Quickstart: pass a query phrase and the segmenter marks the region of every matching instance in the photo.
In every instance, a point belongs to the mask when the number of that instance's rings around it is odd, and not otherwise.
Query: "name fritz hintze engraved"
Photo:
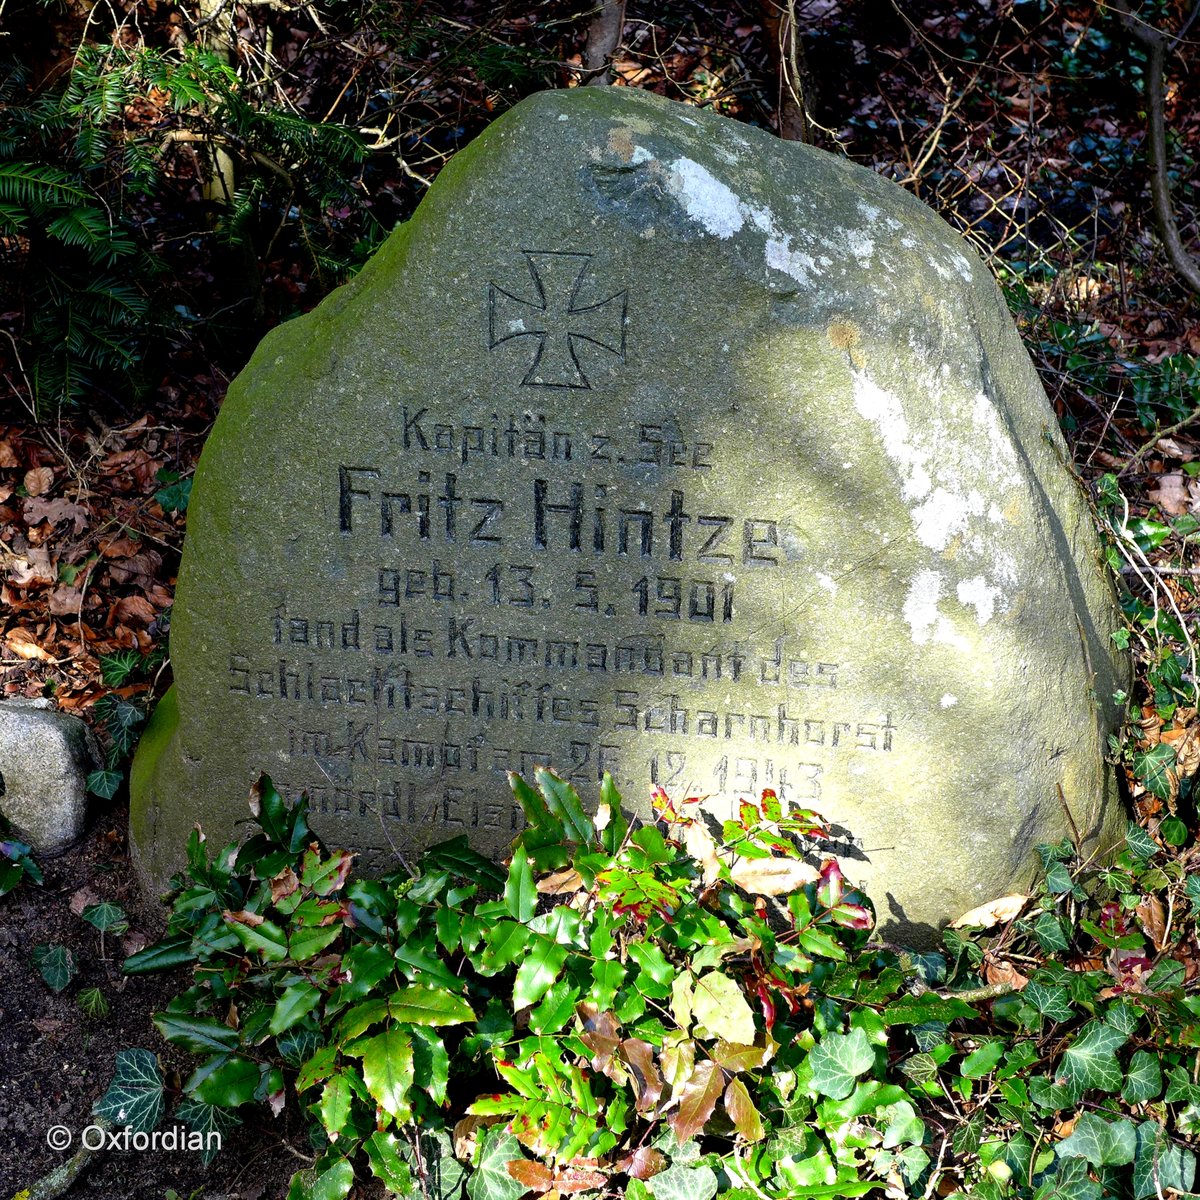
[[[340,612],[312,611],[286,600],[271,616],[258,651],[229,655],[228,690],[256,704],[273,704],[287,732],[287,791],[308,790],[318,811],[354,820],[382,817],[505,836],[521,821],[496,776],[545,764],[588,786],[610,771],[628,788],[652,782],[716,793],[750,793],[771,785],[787,799],[820,799],[822,774],[836,756],[891,752],[897,731],[889,713],[860,711],[845,689],[853,664],[823,660],[803,645],[803,633],[776,636],[739,628],[737,591],[805,571],[801,551],[776,513],[740,507],[734,488],[725,490],[729,508],[698,497],[722,494],[715,445],[666,419],[595,429],[536,410],[465,412],[463,400],[453,408],[433,402],[402,403],[393,462],[361,461],[330,466],[328,506],[358,568]],[[514,386],[592,390],[578,351],[625,363],[628,298],[597,283],[593,254],[522,250],[528,281],[486,287],[486,346],[509,356],[524,373]]]

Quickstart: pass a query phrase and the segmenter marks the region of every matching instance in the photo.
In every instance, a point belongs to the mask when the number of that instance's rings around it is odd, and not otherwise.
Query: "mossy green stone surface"
[[[134,765],[132,839],[148,886],[159,886],[178,864],[195,821],[215,844],[231,835],[258,772],[312,795],[314,826],[378,867],[456,833],[501,856],[519,827],[504,776],[549,761],[592,801],[604,770],[638,803],[656,781],[677,797],[705,794],[715,814],[768,787],[838,823],[847,872],[869,888],[888,934],[913,937],[1028,880],[1034,845],[1068,833],[1064,800],[1090,851],[1110,839],[1120,817],[1102,754],[1126,668],[1112,658],[1113,593],[1053,415],[991,276],[959,236],[902,189],[844,160],[635,90],[591,88],[535,95],[501,118],[448,165],[411,221],[394,234],[359,277],[311,313],[272,332],[232,388],[197,469],[173,624],[174,707],[157,716]]]

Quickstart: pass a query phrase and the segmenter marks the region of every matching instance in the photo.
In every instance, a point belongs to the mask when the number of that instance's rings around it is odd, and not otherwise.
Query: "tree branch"
[[[1148,116],[1148,146],[1153,206],[1160,236],[1170,264],[1187,285],[1195,291],[1200,292],[1200,262],[1192,256],[1184,245],[1176,222],[1171,202],[1166,139],[1164,82],[1166,51],[1175,39],[1143,21],[1131,11],[1126,0],[1108,0],[1124,27],[1146,48],[1148,59],[1146,70],[1146,93]],[[1195,13],[1188,20],[1189,26]]]
[[[583,64],[588,75],[587,86],[606,86],[612,83],[612,60],[621,42],[625,19],[625,0],[604,0],[590,23],[585,37]]]

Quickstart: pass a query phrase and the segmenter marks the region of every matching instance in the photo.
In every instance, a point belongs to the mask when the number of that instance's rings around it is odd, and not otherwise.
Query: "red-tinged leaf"
[[[645,1181],[664,1170],[668,1166],[668,1161],[663,1153],[652,1147],[643,1146],[619,1161],[616,1168],[630,1177]]]
[[[767,821],[776,822],[782,818],[782,806],[774,789],[764,789],[762,793],[761,810],[763,816]]]
[[[726,1089],[724,1099],[726,1112],[740,1135],[749,1143],[760,1141],[764,1136],[764,1129],[760,1114],[756,1108],[743,1081],[734,1078]]]
[[[272,903],[277,904],[283,899],[295,893],[301,883],[294,870],[289,866],[272,878],[270,885]]]
[[[680,1102],[678,1108],[671,1114],[670,1124],[678,1143],[682,1144],[689,1141],[701,1131],[713,1112],[723,1090],[723,1075],[718,1065],[710,1060],[705,1060],[695,1066],[689,1079],[680,1091]]]
[[[826,909],[832,909],[837,906],[842,899],[845,891],[845,880],[837,859],[829,858],[822,865],[818,882],[817,899],[819,907]]]
[[[863,930],[872,928],[874,921],[872,914],[865,906],[844,901],[830,911],[829,916],[832,923],[845,928]]]
[[[529,1190],[539,1193],[548,1191],[554,1187],[554,1172],[544,1163],[522,1158],[506,1162],[506,1169],[509,1175]]]
[[[226,919],[253,928],[263,925],[265,919],[262,915],[245,910],[236,911],[225,910],[222,915]]]
[[[759,824],[760,814],[758,808],[752,803],[746,800],[741,800],[739,803],[739,820],[744,830]]]
[[[620,1042],[620,1051],[621,1057],[631,1070],[637,1086],[636,1110],[640,1112],[651,1111],[657,1104],[663,1090],[663,1080],[654,1062],[654,1047],[642,1039],[630,1038]]]
[[[554,1189],[562,1195],[592,1191],[604,1187],[608,1180],[608,1176],[600,1171],[567,1166],[557,1171],[554,1177]]]
[[[726,1071],[734,1074],[762,1067],[766,1058],[766,1050],[756,1046],[720,1041],[710,1051],[711,1057]]]

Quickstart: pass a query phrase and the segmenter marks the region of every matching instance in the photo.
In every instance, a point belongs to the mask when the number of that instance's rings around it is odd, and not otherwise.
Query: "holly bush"
[[[315,1164],[292,1178],[288,1200],[336,1200],[373,1174],[391,1194],[447,1200],[514,1200],[526,1195],[676,1200],[951,1194],[1096,1200],[1104,1194],[1142,1198],[1191,1188],[1196,1160],[1174,1137],[1200,1126],[1200,1092],[1191,1073],[1200,1034],[1190,949],[1200,891],[1148,833],[1134,825],[1125,854],[1105,870],[1080,866],[1070,843],[1042,848],[1046,879],[1039,895],[1011,898],[1000,934],[947,930],[944,955],[870,944],[871,905],[844,879],[820,817],[767,793],[722,825],[655,789],[650,820],[629,818],[609,777],[591,817],[568,782],[540,769],[534,783],[509,779],[528,820],[505,867],[477,854],[462,837],[426,850],[413,872],[357,879],[349,852],[326,850],[308,827],[305,805],[288,806],[265,777],[251,796],[257,833],[210,858],[199,832],[193,833],[165,939],[126,960],[129,973],[188,966],[192,984],[154,1018],[163,1037],[200,1057],[175,1113],[201,1134],[230,1131],[242,1106],[299,1104],[309,1117]],[[154,1125],[164,1111],[164,1083],[150,1051],[125,1050],[99,1112],[118,1124]],[[970,915],[994,926],[997,911]]]

